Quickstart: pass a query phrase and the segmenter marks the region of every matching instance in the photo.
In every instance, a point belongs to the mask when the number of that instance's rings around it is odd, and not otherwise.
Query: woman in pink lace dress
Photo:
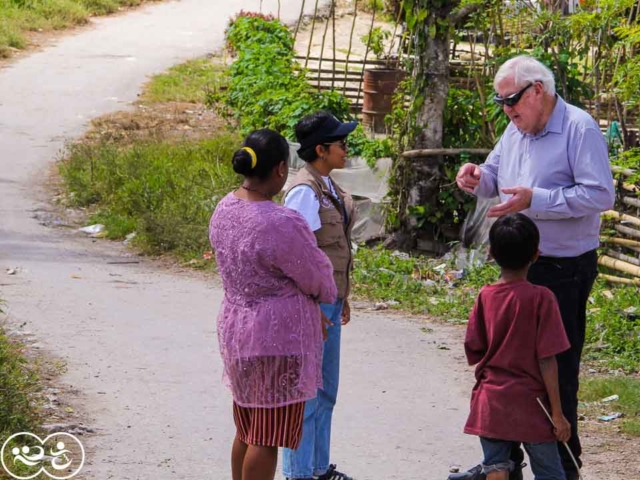
[[[224,379],[231,389],[234,401],[233,412],[237,431],[232,450],[232,480],[269,480],[275,477],[278,447],[297,448],[301,435],[305,401],[315,397],[318,388],[322,386],[322,329],[319,302],[327,303],[334,302],[337,294],[330,261],[317,246],[315,238],[302,216],[272,201],[273,196],[281,191],[287,178],[289,147],[283,136],[267,129],[254,132],[245,139],[244,146],[233,155],[233,169],[245,177],[243,185],[220,201],[211,219],[210,238],[222,279],[225,295],[218,319],[218,337],[224,365]]]

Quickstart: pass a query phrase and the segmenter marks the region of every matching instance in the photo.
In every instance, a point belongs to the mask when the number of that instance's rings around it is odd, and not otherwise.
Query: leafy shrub
[[[293,37],[286,27],[276,20],[246,13],[234,19],[227,31],[227,47],[237,54],[237,58],[229,69],[229,87],[223,91],[214,89],[208,96],[207,103],[225,115],[233,118],[239,123],[241,134],[246,134],[255,129],[267,127],[280,132],[290,139],[294,139],[294,126],[301,118],[318,110],[328,110],[341,120],[350,118],[348,100],[336,92],[317,92],[309,84],[304,70],[294,61]]]

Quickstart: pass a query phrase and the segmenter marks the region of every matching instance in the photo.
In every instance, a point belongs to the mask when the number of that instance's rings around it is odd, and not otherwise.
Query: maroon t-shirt
[[[472,393],[470,414],[464,429],[465,433],[496,439],[537,443],[554,441],[555,437],[552,426],[537,402],[537,396],[548,406],[546,391],[539,365],[539,359],[554,356],[570,348],[562,322],[558,305],[553,293],[544,287],[534,285],[525,280],[489,285],[481,290],[470,318],[465,341],[466,356],[470,365],[477,364],[475,376],[477,381]]]

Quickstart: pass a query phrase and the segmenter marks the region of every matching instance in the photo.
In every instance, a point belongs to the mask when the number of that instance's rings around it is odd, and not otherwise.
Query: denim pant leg
[[[512,471],[514,466],[513,462],[509,458],[510,453],[513,446],[512,442],[481,437],[480,440],[484,455],[484,458],[482,464],[482,471],[485,475],[493,472],[502,471]]]
[[[332,326],[328,328],[328,339],[324,342],[322,371],[323,381],[323,388],[318,390],[317,397],[306,402],[305,408],[301,443],[297,450],[283,449],[283,472],[286,477],[294,479],[308,478],[325,473],[329,468],[331,424],[333,409],[336,402],[339,379],[341,320],[343,301],[339,299],[333,304],[320,304],[322,311],[332,322]]]
[[[535,480],[566,480],[565,472],[563,467],[558,449],[559,442],[550,442],[546,443],[523,443],[531,462],[531,466]]]

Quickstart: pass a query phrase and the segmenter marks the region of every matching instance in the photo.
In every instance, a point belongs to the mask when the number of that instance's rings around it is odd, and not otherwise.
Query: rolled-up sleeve
[[[591,214],[605,211],[613,207],[615,199],[615,193],[608,155],[607,144],[601,132],[594,128],[585,128],[577,133],[575,142],[569,147],[576,153],[570,152],[570,163],[574,178],[574,185],[549,189],[534,187],[531,205],[529,212],[534,218],[544,220],[551,220],[582,217]]]
[[[484,163],[480,167],[481,170],[480,183],[473,192],[476,196],[484,198],[492,198],[498,196],[498,175],[502,146],[502,137],[489,155]]]

